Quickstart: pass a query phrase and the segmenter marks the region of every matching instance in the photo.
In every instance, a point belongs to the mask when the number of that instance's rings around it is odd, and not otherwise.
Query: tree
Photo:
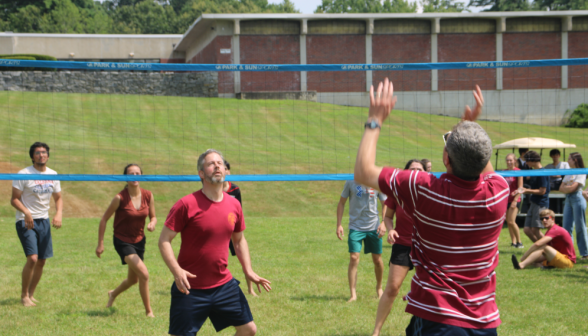
[[[416,3],[410,3],[406,0],[384,0],[383,2],[380,0],[323,0],[321,5],[319,5],[315,11],[315,13],[415,13],[417,8]]]
[[[552,11],[559,10],[584,10],[588,9],[588,0],[537,0],[533,2],[532,8],[536,10],[548,10]]]
[[[483,7],[492,6],[488,9],[483,10],[485,11],[523,11],[530,10],[530,3],[526,0],[470,0],[468,7]]]
[[[422,0],[421,5],[424,13],[435,12],[462,12],[465,10],[464,3],[459,2],[455,2],[452,0]]]

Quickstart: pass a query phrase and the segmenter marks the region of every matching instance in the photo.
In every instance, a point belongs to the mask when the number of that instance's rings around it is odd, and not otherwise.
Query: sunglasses
[[[450,131],[446,133],[442,136],[443,138],[444,144],[446,145],[447,140],[449,136],[452,132]]]
[[[543,221],[544,220],[548,220],[552,217],[546,216],[548,217],[543,217],[539,218]]]

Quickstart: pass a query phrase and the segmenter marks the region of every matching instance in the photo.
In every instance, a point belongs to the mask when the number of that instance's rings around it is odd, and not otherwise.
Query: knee
[[[250,322],[252,323],[247,324],[244,329],[243,331],[243,335],[246,336],[254,336],[257,332],[257,328],[255,324],[256,323]]]
[[[38,259],[37,264],[36,262],[36,267],[40,267],[41,268],[45,266],[46,260],[47,259]]]
[[[37,264],[38,260],[38,255],[34,254],[36,255],[31,255],[27,256],[27,264],[30,266],[35,266]]]
[[[532,228],[528,227],[525,227],[524,229],[524,233],[527,235],[531,235],[533,233]]]
[[[387,286],[384,292],[384,295],[390,299],[393,299],[397,297],[400,288],[395,286]]]
[[[350,263],[355,264],[357,264],[358,263],[360,258],[359,253],[354,253],[350,254]]]
[[[380,254],[372,254],[372,259],[374,263],[374,264],[379,265],[383,264],[382,259]]]
[[[149,280],[149,274],[147,270],[143,270],[145,271],[140,272],[137,275],[139,281],[146,282]]]

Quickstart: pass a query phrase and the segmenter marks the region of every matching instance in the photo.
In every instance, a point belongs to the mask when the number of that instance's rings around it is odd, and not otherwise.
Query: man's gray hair
[[[480,174],[489,162],[492,154],[492,143],[487,133],[479,124],[469,121],[462,121],[453,128],[451,135],[447,138],[446,148],[454,175],[467,180],[472,180],[478,178]]]
[[[197,163],[197,170],[202,172],[205,159],[209,154],[214,153],[218,154],[221,158],[224,163],[225,160],[221,152],[217,150],[213,149],[207,149],[206,151],[199,156]]]

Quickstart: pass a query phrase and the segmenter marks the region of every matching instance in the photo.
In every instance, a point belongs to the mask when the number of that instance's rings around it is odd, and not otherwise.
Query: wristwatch
[[[364,125],[365,129],[366,128],[372,129],[381,128],[381,126],[376,120],[372,119],[371,121],[367,121]]]

